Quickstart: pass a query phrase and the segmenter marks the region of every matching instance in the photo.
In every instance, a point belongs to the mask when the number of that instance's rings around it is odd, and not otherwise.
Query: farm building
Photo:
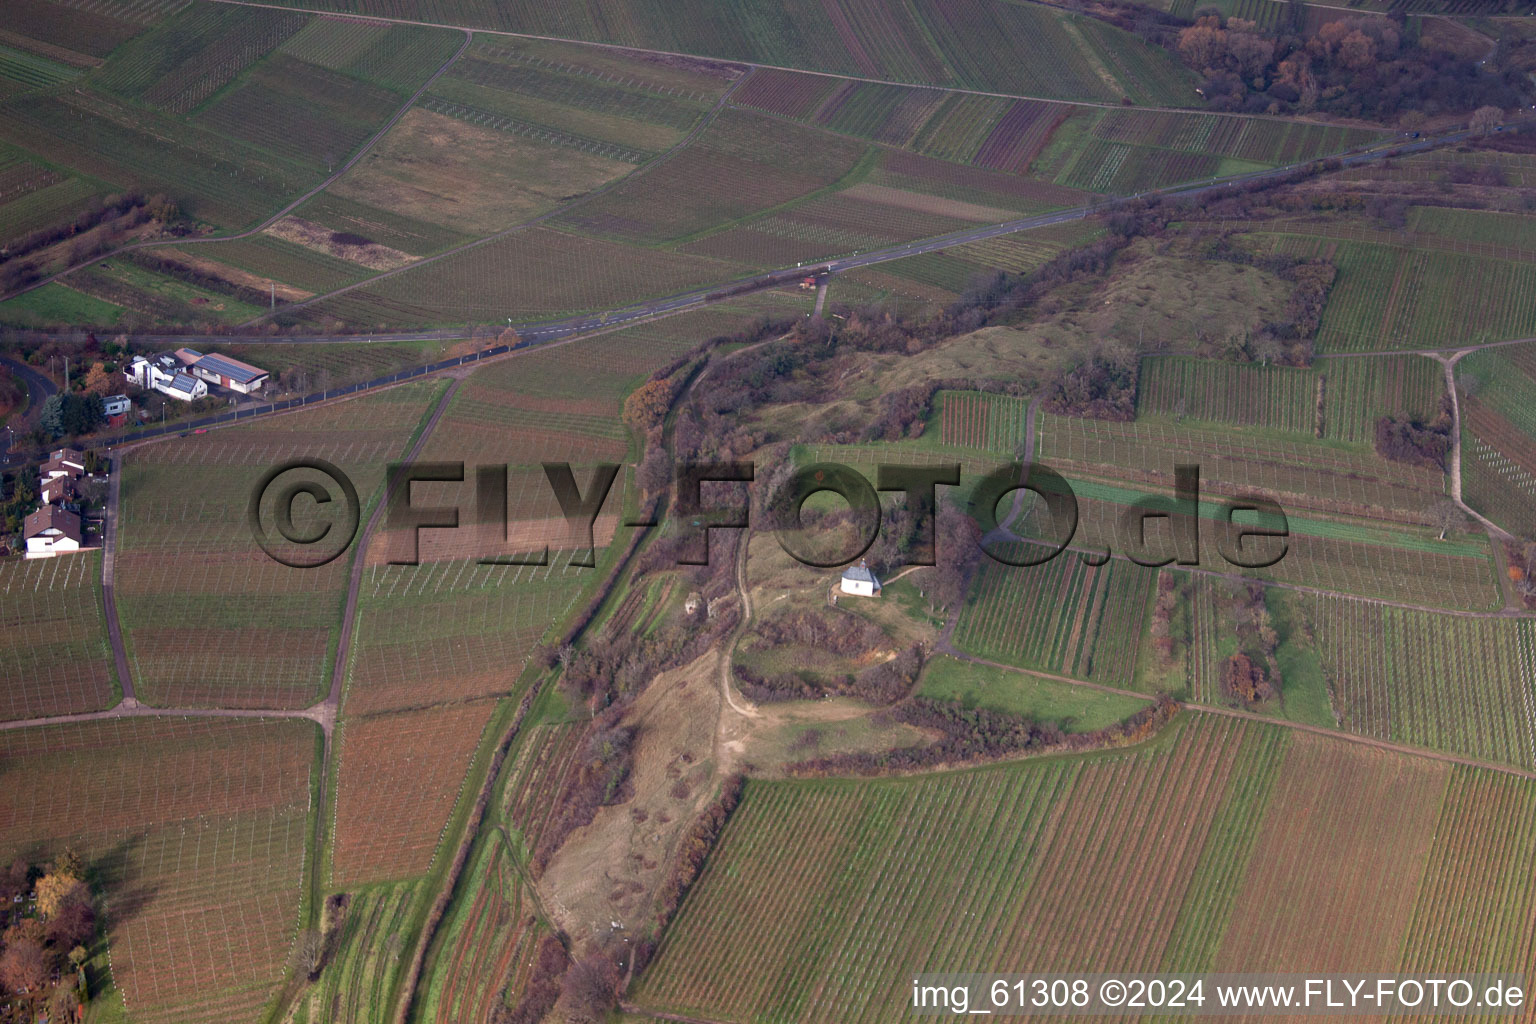
[[[242,393],[250,393],[261,389],[269,376],[267,371],[233,358],[216,354],[204,355],[190,349],[179,349],[175,355],[184,361],[190,356],[189,369],[192,374],[208,382]]]
[[[83,453],[77,448],[62,448],[52,452],[48,460],[44,462],[40,469],[41,479],[46,481],[61,477],[75,479],[84,474],[85,466]]]
[[[840,584],[842,592],[858,596],[878,596],[881,591],[881,583],[865,561],[861,560],[857,566],[850,567],[843,572]]]
[[[79,551],[82,545],[81,521],[79,515],[54,505],[46,505],[28,516],[25,521],[24,532],[27,559],[40,558]]]

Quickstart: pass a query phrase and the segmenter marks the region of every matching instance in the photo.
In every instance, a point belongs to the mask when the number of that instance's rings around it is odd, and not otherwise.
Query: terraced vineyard
[[[968,652],[1007,663],[1122,686],[1129,684],[1156,571],[1116,559],[1101,567],[1091,567],[1069,553],[1041,566],[1023,568],[986,561],[971,591],[955,634],[955,643]]]
[[[504,843],[494,840],[483,847],[480,857],[465,870],[475,884],[474,899],[461,902],[445,927],[438,968],[422,1002],[422,1019],[440,1024],[491,1021],[494,1008],[506,1004],[516,1005],[517,997],[532,976],[538,941],[551,932],[537,917],[537,909]]]
[[[374,886],[350,895],[334,958],[322,975],[321,982],[299,1003],[293,1019],[296,1024],[368,1024],[388,1012],[389,998],[404,966],[401,955],[411,938],[414,911],[420,910],[420,886],[410,883],[391,886]]]

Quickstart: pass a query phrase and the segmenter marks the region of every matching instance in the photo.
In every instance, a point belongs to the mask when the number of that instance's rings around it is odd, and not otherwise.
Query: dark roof
[[[867,566],[859,565],[850,567],[843,572],[842,579],[858,582],[868,582],[878,586],[879,582],[872,571]]]
[[[51,530],[56,530],[64,536],[79,543],[82,539],[80,516],[53,505],[47,505],[32,513],[25,519],[24,537],[27,539],[44,534]]]
[[[190,395],[195,391],[196,379],[185,373],[179,372],[168,382],[167,387],[173,390],[182,392]]]
[[[248,383],[268,375],[267,371],[233,358],[214,354],[201,356],[194,365],[198,368],[210,371],[239,383]]]

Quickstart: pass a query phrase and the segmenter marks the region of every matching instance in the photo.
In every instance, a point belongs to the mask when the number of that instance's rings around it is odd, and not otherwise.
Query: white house
[[[125,395],[115,395],[104,398],[103,403],[104,414],[109,418],[127,413],[131,407],[131,400]]]
[[[853,595],[871,597],[880,595],[881,583],[863,559],[857,566],[851,566],[843,572],[840,585],[842,592]]]
[[[174,355],[161,354],[152,357],[134,356],[125,372],[125,378],[143,388],[159,390],[181,371],[183,365]]]
[[[184,372],[178,372],[167,382],[156,386],[156,389],[173,398],[189,402],[205,397],[208,393],[208,387],[204,381]]]
[[[54,505],[46,505],[26,517],[24,532],[27,558],[40,558],[79,551],[82,545],[81,521],[78,515]]]

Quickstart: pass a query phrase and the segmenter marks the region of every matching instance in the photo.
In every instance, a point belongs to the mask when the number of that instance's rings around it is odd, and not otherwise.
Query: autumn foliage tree
[[[644,434],[661,425],[669,408],[673,395],[673,385],[667,379],[652,379],[643,384],[628,396],[623,407],[623,422],[632,429]]]

